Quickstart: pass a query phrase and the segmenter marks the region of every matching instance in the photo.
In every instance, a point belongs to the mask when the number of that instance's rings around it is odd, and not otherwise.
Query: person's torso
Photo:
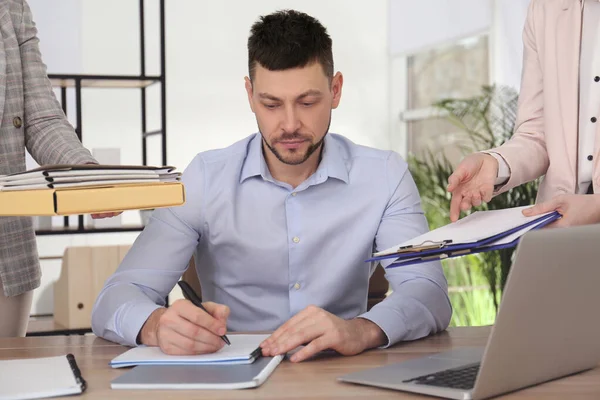
[[[295,189],[275,181],[269,176],[252,176],[239,183],[244,157],[218,156],[206,162],[204,211],[205,219],[196,255],[196,263],[202,287],[203,298],[229,305],[234,312],[229,319],[230,328],[273,329],[309,305],[316,305],[341,317],[350,318],[366,311],[368,285],[372,264],[363,262],[372,254],[376,232],[391,194],[386,175],[386,157],[390,153],[354,145],[346,139],[330,134],[325,146],[336,146],[347,172],[347,181],[329,175],[327,168],[319,168],[309,179]]]

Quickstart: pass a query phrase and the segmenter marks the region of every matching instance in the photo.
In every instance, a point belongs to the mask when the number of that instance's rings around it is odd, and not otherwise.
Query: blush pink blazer
[[[507,162],[511,171],[510,180],[497,191],[502,192],[545,175],[539,190],[537,202],[545,201],[559,194],[575,193],[577,185],[579,74],[579,58],[582,16],[580,0],[531,0],[523,34],[524,52],[522,79],[515,133],[511,139],[501,146],[491,150],[500,154]],[[595,193],[600,193],[600,128],[596,135],[594,154],[593,185]]]

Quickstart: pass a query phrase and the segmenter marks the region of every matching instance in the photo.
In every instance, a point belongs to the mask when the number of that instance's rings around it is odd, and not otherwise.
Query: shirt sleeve
[[[92,330],[98,336],[124,345],[135,346],[138,333],[147,319],[153,311],[165,305],[165,299],[187,268],[199,241],[203,215],[203,161],[198,155],[183,173],[182,178],[186,193],[186,201],[183,206],[160,209],[153,212],[148,224],[138,237],[115,273],[108,279],[96,300],[92,313]]]
[[[359,317],[367,319],[378,325],[388,338],[385,348],[399,341],[416,339],[445,330],[451,320],[452,310],[448,294],[447,282],[439,261],[386,269],[386,277],[393,291],[387,298]],[[390,190],[390,198],[380,223],[375,242],[377,250],[383,250],[420,235],[428,231],[427,221],[421,208],[418,190],[406,163],[397,153],[392,152],[387,163],[387,177]],[[381,262],[384,268],[394,260],[386,260]]]
[[[510,176],[510,168],[508,164],[503,157],[499,154],[495,152],[491,151],[485,151],[484,153],[488,154],[496,159],[499,165],[497,177],[495,184],[496,186],[505,184],[509,180]]]

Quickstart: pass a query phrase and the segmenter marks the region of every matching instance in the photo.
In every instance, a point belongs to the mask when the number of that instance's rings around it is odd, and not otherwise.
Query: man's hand
[[[495,182],[497,178],[499,165],[497,160],[493,156],[483,153],[475,153],[466,157],[458,166],[449,178],[447,190],[452,193],[450,209],[450,218],[452,222],[457,221],[460,215],[460,211],[468,211],[471,207],[480,205],[484,202],[489,202],[492,198]]]
[[[547,226],[552,228],[559,227],[565,227],[589,224],[600,223],[600,195],[595,194],[593,195],[560,195],[546,202],[538,204],[533,207],[525,209],[522,213],[526,216],[532,216],[554,211],[558,211],[563,217]]]
[[[110,212],[108,213],[103,213],[91,214],[92,218],[94,219],[98,219],[109,218],[117,216],[123,213],[121,212]]]
[[[150,346],[158,346],[165,354],[176,355],[189,355],[214,353],[223,347],[224,343],[220,336],[226,334],[226,322],[229,315],[229,307],[211,302],[204,302],[203,306],[207,309],[208,313],[195,306],[188,300],[176,300],[169,308],[161,308],[154,311],[149,317],[140,332],[141,343]]]
[[[385,344],[387,339],[382,330],[375,324],[367,319],[359,318],[351,320],[344,320],[316,306],[310,306],[297,314],[279,328],[261,344],[263,355],[268,356],[283,354],[303,344],[308,343],[305,347],[291,357],[292,362],[302,361],[323,350],[332,349],[343,355],[356,355],[367,349]]]
[[[101,213],[91,214],[91,217],[94,219],[98,219],[109,218],[117,216],[121,214],[123,212],[111,212],[107,213]],[[96,162],[88,162],[85,164],[98,165],[98,163]]]

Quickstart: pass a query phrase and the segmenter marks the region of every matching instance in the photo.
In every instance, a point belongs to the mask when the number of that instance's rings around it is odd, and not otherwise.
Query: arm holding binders
[[[541,228],[562,217],[557,211],[531,217],[525,217],[522,212],[527,206],[514,208],[488,211],[478,211],[458,221],[431,231],[413,239],[373,255],[367,262],[393,258],[396,259],[387,268],[395,267],[470,254],[507,248],[516,246],[521,236],[530,230]]]

